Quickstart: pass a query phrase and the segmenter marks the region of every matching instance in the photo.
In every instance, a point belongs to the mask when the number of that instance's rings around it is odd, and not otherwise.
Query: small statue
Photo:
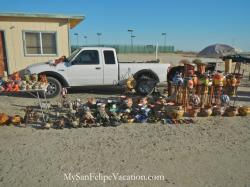
[[[87,127],[91,127],[96,123],[95,120],[94,116],[92,114],[90,109],[88,108],[86,108],[84,112],[84,115],[82,117],[81,122],[83,125],[81,126]]]
[[[57,129],[63,129],[65,126],[65,120],[64,116],[62,116],[54,123],[54,127]]]
[[[176,72],[175,76],[173,78],[173,84],[176,85],[183,85],[184,82],[181,74],[182,73]]]
[[[121,125],[121,116],[118,112],[118,109],[116,104],[112,104],[109,110],[110,114],[110,122],[111,126],[117,126]]]
[[[103,126],[109,126],[110,124],[110,119],[105,109],[105,105],[106,106],[104,103],[100,103],[98,107],[97,116],[96,114],[97,123],[98,123]]]
[[[141,98],[139,102],[137,110],[138,112],[139,113],[135,115],[135,117],[136,121],[142,123],[147,122],[149,116],[149,112],[152,110],[147,106],[148,102],[146,96],[145,98]]]

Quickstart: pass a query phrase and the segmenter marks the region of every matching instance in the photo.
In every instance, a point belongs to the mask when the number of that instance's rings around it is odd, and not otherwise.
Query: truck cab
[[[48,80],[47,97],[54,97],[58,95],[61,91],[62,87],[91,86],[116,85],[122,82],[132,76],[136,79],[138,89],[135,89],[142,94],[146,95],[153,91],[156,83],[161,82],[166,80],[166,75],[169,64],[143,63],[119,63],[117,59],[117,55],[114,48],[104,47],[81,47],[83,48],[76,49],[70,56],[59,63],[58,64],[56,60],[49,62],[31,65],[26,68],[26,72],[33,74],[45,74]]]
[[[72,59],[68,59],[69,61],[67,68],[64,69],[67,71],[67,77],[70,85],[72,86],[105,85],[112,85],[113,83],[118,81],[118,63],[116,53],[114,49],[110,48],[84,48],[84,50],[79,49],[74,52]]]

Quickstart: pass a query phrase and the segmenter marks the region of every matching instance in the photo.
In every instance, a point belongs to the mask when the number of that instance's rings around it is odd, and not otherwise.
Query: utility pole
[[[100,47],[100,38],[102,34],[103,33],[98,32],[97,34],[98,40],[98,44]]]
[[[164,38],[164,47],[166,47],[166,32],[165,32],[161,34]]]
[[[88,44],[87,40],[87,36],[85,35],[84,37],[85,41],[85,45],[87,45]]]
[[[130,33],[131,46],[133,49],[133,38],[136,36],[133,35],[133,31],[135,30],[129,29],[126,31],[130,32]]]
[[[76,37],[77,47],[79,47],[79,34],[78,33],[74,33],[74,34]]]

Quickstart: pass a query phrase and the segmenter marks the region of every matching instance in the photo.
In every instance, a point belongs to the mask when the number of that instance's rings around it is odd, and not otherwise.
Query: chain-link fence
[[[99,47],[111,47],[116,49],[117,53],[155,53],[156,49],[156,45],[132,45],[134,46],[128,45],[100,45]],[[158,46],[158,52],[161,53],[174,52],[174,46],[168,45],[170,46]],[[80,46],[73,45],[72,47],[71,45],[71,50],[73,51]],[[85,45],[80,47],[90,47],[96,46],[98,47],[98,45]]]

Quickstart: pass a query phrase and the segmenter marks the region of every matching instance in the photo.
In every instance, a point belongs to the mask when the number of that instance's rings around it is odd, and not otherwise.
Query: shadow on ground
[[[92,94],[109,95],[119,95],[124,94],[124,90],[122,87],[114,86],[94,86],[96,87],[90,86],[92,87],[79,87],[69,88],[68,91],[69,94]],[[16,97],[29,98],[33,98],[37,95],[35,91],[33,94],[32,96],[30,93],[22,92],[11,93],[13,92],[6,93],[6,92],[4,93],[0,93],[0,96]]]

